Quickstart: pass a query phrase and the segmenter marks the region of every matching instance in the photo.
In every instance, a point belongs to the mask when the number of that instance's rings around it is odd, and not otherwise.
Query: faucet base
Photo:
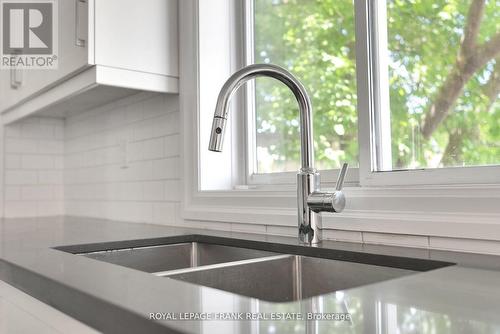
[[[319,244],[322,239],[322,219],[321,214],[312,210],[308,203],[309,196],[320,189],[320,174],[313,169],[301,169],[297,175],[297,189],[298,211],[298,226],[299,242],[309,245],[314,244]]]
[[[300,244],[311,245],[316,245],[321,243],[322,239],[322,219],[321,215],[315,212],[311,211],[310,219],[311,225],[305,226],[307,225],[300,225],[298,235]]]

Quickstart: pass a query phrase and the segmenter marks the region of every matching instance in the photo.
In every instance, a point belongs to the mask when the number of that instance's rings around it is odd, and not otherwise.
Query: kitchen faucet
[[[300,121],[301,153],[301,167],[297,175],[297,189],[299,241],[308,244],[317,244],[321,241],[322,225],[320,212],[341,212],[345,206],[345,196],[341,190],[347,170],[348,164],[344,162],[337,181],[335,190],[331,192],[325,192],[320,190],[320,175],[314,167],[314,153],[312,119],[312,104],[304,86],[288,71],[278,66],[270,64],[255,64],[243,68],[235,73],[226,81],[219,94],[214,115],[209,145],[209,151],[221,152],[222,150],[225,128],[229,111],[229,102],[234,92],[248,80],[261,76],[274,78],[285,84],[293,93],[299,105]]]

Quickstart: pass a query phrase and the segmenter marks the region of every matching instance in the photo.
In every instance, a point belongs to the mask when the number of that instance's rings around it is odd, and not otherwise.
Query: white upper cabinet
[[[142,1],[132,0],[97,0],[95,11],[95,64],[110,66],[122,69],[132,70],[169,76],[178,77],[178,61],[177,42],[178,38],[177,17],[177,1],[155,0]]]
[[[23,69],[4,70],[0,71],[0,109],[4,123],[10,123],[27,116],[41,113],[53,116],[63,116],[67,113],[88,109],[140,91],[152,91],[178,94],[178,0],[149,0],[145,2],[134,0],[57,0],[58,11],[58,69],[21,70]]]
[[[46,88],[50,85],[55,83],[59,80],[79,70],[88,66],[88,50],[86,46],[78,46],[75,41],[76,35],[75,17],[77,1],[65,1],[58,1],[58,18],[57,22],[59,27],[57,30],[59,52],[57,52],[58,60],[58,66],[57,70],[42,69],[29,70],[19,69],[4,70],[0,71],[1,89],[0,110],[4,111]],[[88,4],[83,3],[87,8]],[[73,12],[73,16],[68,14]]]

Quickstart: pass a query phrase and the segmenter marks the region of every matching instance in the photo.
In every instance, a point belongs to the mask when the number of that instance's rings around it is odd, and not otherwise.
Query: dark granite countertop
[[[397,328],[403,333],[498,333],[500,329],[500,257],[496,256],[328,241],[315,248],[300,246],[295,238],[252,234],[225,232],[117,222],[87,218],[65,217],[31,219],[5,219],[0,222],[0,278],[40,300],[103,332],[130,333],[180,332],[185,333],[370,333],[379,328],[392,333]],[[272,303],[183,282],[71,254],[71,252],[143,246],[186,241],[200,241],[351,261],[430,271],[295,302]],[[176,314],[193,312],[199,314],[249,312],[263,314],[306,314],[310,312],[336,313],[340,309],[351,313],[351,321],[264,320],[256,321],[245,320],[241,321],[215,320],[205,321],[183,320],[149,320],[149,313],[163,313]],[[453,265],[438,269],[445,262]]]

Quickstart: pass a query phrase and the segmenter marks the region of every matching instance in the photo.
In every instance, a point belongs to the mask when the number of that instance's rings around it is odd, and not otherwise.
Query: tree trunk
[[[449,140],[440,163],[444,166],[456,166],[463,163],[462,150],[462,142],[465,132],[461,129],[457,129],[452,131],[449,135]]]

